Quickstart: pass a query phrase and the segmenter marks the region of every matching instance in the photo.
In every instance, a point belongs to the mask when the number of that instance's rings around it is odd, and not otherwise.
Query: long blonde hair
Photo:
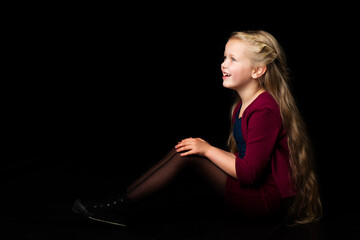
[[[248,43],[249,47],[249,58],[254,65],[267,65],[267,71],[258,80],[261,87],[270,93],[279,105],[284,128],[287,130],[287,138],[290,156],[289,160],[291,169],[292,178],[296,188],[297,193],[289,209],[288,215],[298,224],[303,224],[319,220],[322,214],[322,206],[319,193],[318,184],[314,168],[313,156],[310,145],[309,138],[307,134],[306,127],[288,85],[289,73],[284,52],[274,37],[270,33],[260,30],[256,31],[252,31],[234,32],[229,39],[236,39]],[[231,132],[228,140],[228,144],[232,152],[236,152],[236,144],[231,130]],[[232,115],[235,106],[239,103],[240,99],[236,93],[236,98],[231,111]]]

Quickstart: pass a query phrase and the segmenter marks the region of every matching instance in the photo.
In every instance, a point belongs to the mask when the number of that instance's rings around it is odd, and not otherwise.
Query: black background
[[[2,95],[3,145],[1,166],[2,177],[8,185],[47,168],[61,166],[61,162],[51,162],[53,154],[80,149],[84,152],[83,157],[71,160],[70,164],[84,164],[90,166],[106,179],[112,179],[121,174],[130,180],[157,161],[180,140],[186,137],[201,137],[217,147],[225,148],[230,125],[229,112],[234,92],[223,88],[220,68],[225,44],[231,32],[250,29],[263,29],[273,34],[284,48],[292,74],[291,88],[308,127],[316,158],[316,164],[325,208],[327,216],[350,218],[358,210],[357,183],[357,109],[356,90],[358,74],[353,59],[357,40],[353,32],[353,15],[346,9],[335,6],[283,6],[282,10],[265,11],[263,6],[246,6],[237,9],[227,5],[211,12],[207,6],[181,8],[175,4],[153,11],[142,5],[142,11],[136,6],[123,6],[99,8],[92,6],[20,6],[12,11],[6,19],[3,37],[7,43],[2,46],[6,53],[3,59]]]

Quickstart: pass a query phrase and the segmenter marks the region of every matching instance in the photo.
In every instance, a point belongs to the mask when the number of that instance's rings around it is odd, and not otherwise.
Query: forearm
[[[222,150],[213,146],[210,146],[208,150],[206,151],[205,156],[206,157],[221,169],[229,175],[235,178],[237,178],[235,166],[236,157],[233,153]]]

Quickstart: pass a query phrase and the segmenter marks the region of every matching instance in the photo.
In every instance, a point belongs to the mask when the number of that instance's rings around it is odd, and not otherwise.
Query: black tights
[[[215,165],[209,160],[207,158],[194,155],[183,157],[178,153],[177,154],[175,147],[159,162],[147,171],[139,178],[129,186],[128,185],[126,196],[129,201],[133,202],[137,202],[157,192],[165,187],[185,169],[190,168],[204,178],[213,188],[216,192],[225,197],[225,189],[227,174]]]

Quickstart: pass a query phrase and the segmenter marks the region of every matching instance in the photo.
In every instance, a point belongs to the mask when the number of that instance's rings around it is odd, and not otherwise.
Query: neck
[[[263,92],[266,91],[257,84],[251,84],[253,85],[248,85],[245,87],[237,90],[237,92],[239,95],[241,99],[243,107],[248,105],[259,95]]]

